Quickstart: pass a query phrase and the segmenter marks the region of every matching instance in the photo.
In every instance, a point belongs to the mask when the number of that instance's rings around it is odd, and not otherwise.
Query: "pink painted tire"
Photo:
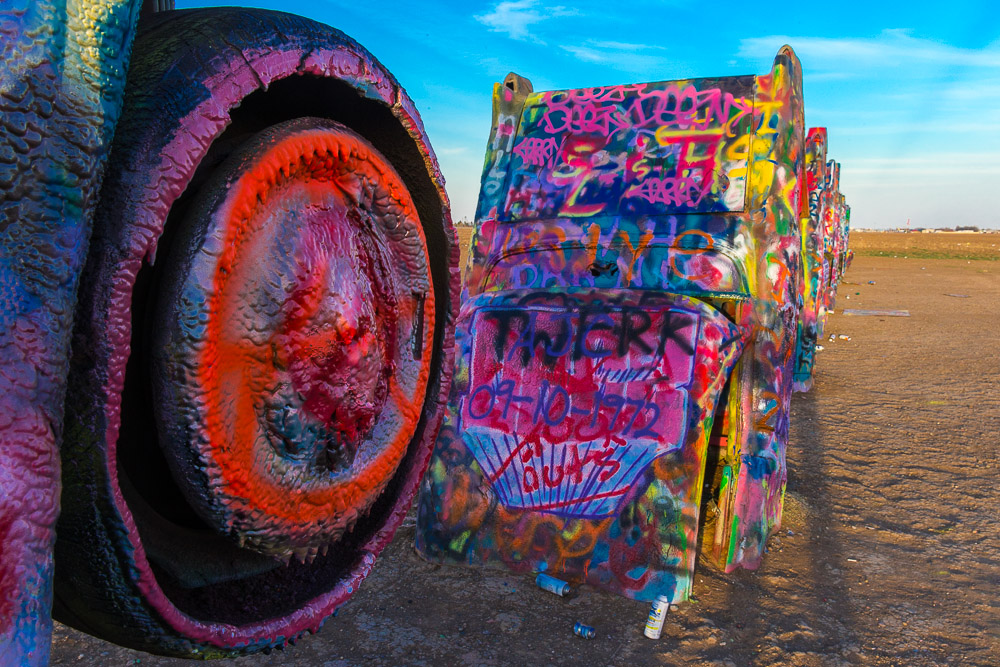
[[[58,529],[55,615],[59,620],[120,644],[166,655],[215,658],[278,648],[318,628],[355,591],[406,514],[427,463],[450,383],[458,287],[457,248],[437,165],[412,104],[390,74],[364,49],[334,29],[285,13],[224,8],[157,14],[137,38],[123,116],[118,128],[76,313],[63,454],[63,510]]]

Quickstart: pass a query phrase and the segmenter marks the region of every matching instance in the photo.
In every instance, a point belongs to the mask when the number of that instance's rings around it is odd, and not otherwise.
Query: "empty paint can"
[[[540,588],[558,595],[563,596],[570,592],[570,587],[568,583],[543,573],[539,573],[536,578],[536,585]]]
[[[656,639],[660,638],[666,615],[670,607],[670,598],[662,595],[656,598],[652,603],[645,627],[644,634],[647,638]]]
[[[592,639],[596,636],[596,632],[594,628],[578,621],[574,626],[573,632],[578,636],[588,639]]]

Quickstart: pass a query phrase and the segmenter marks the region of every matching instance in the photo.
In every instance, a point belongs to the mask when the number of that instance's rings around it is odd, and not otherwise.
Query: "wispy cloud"
[[[890,134],[901,136],[913,135],[922,133],[939,134],[946,132],[950,135],[970,133],[979,134],[992,139],[1000,133],[1000,120],[992,122],[953,122],[949,123],[937,122],[894,122],[857,126],[837,126],[837,134],[844,136],[875,136],[882,137]]]
[[[935,87],[933,99],[934,104],[939,106],[945,103],[952,103],[966,106],[954,108],[968,109],[968,104],[992,101],[994,110],[1000,111],[1000,105],[995,102],[1000,99],[1000,79],[992,79],[974,75],[960,78],[952,77]],[[908,88],[884,95],[886,99],[894,103],[917,105],[928,101],[927,92],[921,89]]]
[[[833,72],[811,73],[805,76],[805,82],[811,82],[838,81],[851,79],[855,77],[854,73],[841,71],[839,72]]]
[[[649,73],[666,69],[667,59],[658,52],[665,51],[664,47],[644,44],[612,41],[588,40],[578,45],[561,45],[560,48],[574,56],[581,61],[604,65],[623,72],[634,73]]]
[[[538,0],[515,0],[498,2],[491,11],[485,14],[475,16],[476,20],[489,28],[491,32],[496,32],[505,34],[512,39],[520,41],[527,41],[544,44],[530,29],[534,25],[553,18],[574,15],[573,11],[561,6],[549,7],[539,7]]]
[[[974,153],[941,153],[923,156],[892,158],[853,158],[850,162],[850,171],[856,176],[874,176],[872,183],[882,183],[896,179],[892,177],[903,177],[912,183],[914,179],[927,178],[940,179],[943,175],[964,179],[971,175],[981,177],[1000,175],[1000,167],[992,157]]]
[[[772,56],[781,44],[790,44],[803,61],[808,61],[810,67],[824,68],[824,65],[842,65],[848,61],[854,64],[861,62],[872,68],[876,68],[911,63],[988,68],[1000,68],[1000,47],[994,46],[983,49],[973,49],[954,46],[927,39],[913,37],[907,29],[886,29],[876,38],[833,38],[780,35],[743,39],[740,44],[739,55],[750,58],[763,58]]]

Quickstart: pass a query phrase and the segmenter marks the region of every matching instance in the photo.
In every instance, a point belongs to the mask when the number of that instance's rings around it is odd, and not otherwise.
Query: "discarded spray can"
[[[543,573],[539,573],[536,578],[536,584],[539,588],[564,597],[570,590],[569,583]]]
[[[588,639],[592,639],[596,636],[596,632],[594,628],[578,621],[574,626],[573,631],[575,635]]]
[[[652,603],[645,627],[644,634],[647,638],[656,639],[660,638],[666,615],[670,607],[670,598],[662,595],[656,598]]]

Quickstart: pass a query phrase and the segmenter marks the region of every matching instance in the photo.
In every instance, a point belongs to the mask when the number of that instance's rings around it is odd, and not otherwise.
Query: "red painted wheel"
[[[395,472],[415,431],[427,386],[434,329],[434,300],[425,240],[411,196],[395,170],[366,140],[337,123],[320,119],[301,119],[273,127],[250,140],[213,174],[177,231],[154,317],[154,404],[169,462],[187,499],[211,528],[262,554],[307,559],[337,540],[371,505]]]
[[[232,656],[282,646],[318,626],[352,595],[400,524],[415,494],[439,427],[450,382],[458,288],[458,254],[439,171],[411,102],[389,73],[359,45],[335,30],[295,16],[264,11],[223,8],[157,13],[137,36],[125,102],[99,204],[76,316],[64,431],[62,512],[57,529],[55,615],[59,620],[117,643],[161,654],[194,657]]]

